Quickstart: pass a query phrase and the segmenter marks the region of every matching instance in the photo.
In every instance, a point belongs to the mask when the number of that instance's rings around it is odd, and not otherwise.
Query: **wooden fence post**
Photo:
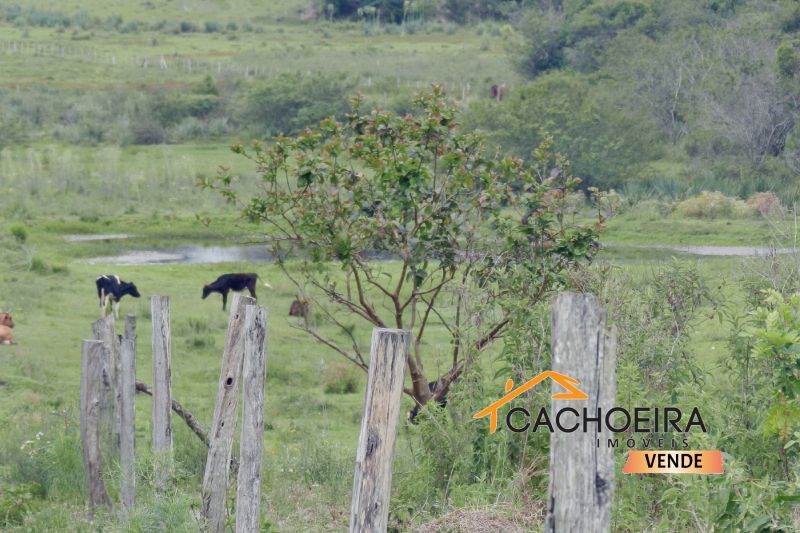
[[[122,340],[120,350],[120,392],[120,418],[121,422],[120,445],[120,460],[121,470],[120,493],[121,503],[128,512],[133,508],[135,501],[135,463],[134,459],[135,441],[135,395],[136,391],[135,368],[135,355],[136,351],[135,336],[135,317],[128,315],[125,320],[125,333]]]
[[[103,353],[105,349],[102,341],[92,340],[83,340],[80,398],[80,425],[84,464],[84,469],[89,497],[90,506],[92,510],[101,505],[110,506],[111,503],[102,478],[102,460],[100,448],[100,405],[101,397]]]
[[[266,374],[266,337],[267,309],[247,305],[245,312],[245,330],[243,372],[243,402],[242,429],[240,439],[240,460],[237,484],[236,517],[236,533],[247,533],[259,530],[260,506],[264,416],[264,393]]]
[[[245,319],[245,307],[256,303],[255,299],[236,293],[233,298],[223,354],[216,403],[209,436],[210,442],[203,482],[202,497],[202,515],[208,522],[209,530],[215,533],[221,533],[224,529],[226,511],[225,506],[228,478],[236,420],[236,411],[238,400],[243,359],[243,327]]]
[[[589,533],[609,532],[614,483],[614,451],[604,444],[610,434],[607,430],[596,432],[597,423],[589,422],[586,433],[579,431],[571,433],[552,432],[550,438],[550,460],[549,509],[545,528],[548,533],[556,533],[577,531]],[[552,370],[565,374],[580,381],[579,388],[588,395],[588,400],[553,400],[552,410],[572,408],[580,412],[585,408],[589,416],[595,417],[599,408],[604,416],[614,406],[616,393],[615,362],[616,330],[607,331],[605,314],[595,296],[587,294],[561,293],[554,304],[552,319]],[[559,385],[553,384],[553,392],[563,392]]]
[[[400,409],[409,340],[409,333],[403,330],[375,328],[372,337],[367,389],[365,395],[364,409],[357,451],[352,497],[350,526],[349,531],[355,533],[369,532],[384,533],[387,529],[392,472],[396,433]]]
[[[156,476],[156,485],[163,488],[167,478],[172,447],[171,392],[171,340],[169,296],[152,296],[151,301],[152,329],[153,385],[152,432],[152,447],[154,452],[162,455],[161,459],[165,461]]]
[[[120,419],[119,352],[119,340],[115,332],[115,320],[113,315],[109,315],[104,318],[96,320],[92,324],[93,338],[103,342],[104,346],[102,370],[102,386],[100,403],[101,421],[104,436],[102,440],[108,444],[105,435],[111,434],[109,454],[115,456],[119,453],[120,439]]]

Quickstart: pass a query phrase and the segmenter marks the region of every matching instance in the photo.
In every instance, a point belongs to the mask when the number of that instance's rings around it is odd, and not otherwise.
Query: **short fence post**
[[[110,506],[111,503],[102,478],[102,460],[100,448],[100,409],[102,378],[103,353],[105,349],[102,341],[90,340],[83,340],[80,398],[80,426],[83,451],[84,469],[89,497],[90,506],[93,510],[101,505]]]
[[[135,396],[136,390],[135,381],[135,354],[136,350],[135,337],[135,317],[128,315],[125,320],[125,333],[122,340],[120,350],[120,367],[121,371],[120,380],[120,418],[121,422],[120,445],[120,460],[121,470],[120,493],[121,503],[128,512],[133,508],[135,501],[135,463],[134,459],[135,441]]]
[[[115,320],[113,315],[109,315],[104,318],[99,319],[92,323],[93,336],[95,340],[103,341],[105,347],[103,356],[101,397],[100,402],[101,422],[104,434],[111,434],[111,443],[109,453],[115,456],[119,453],[120,437],[120,422],[119,358],[119,340],[115,332]],[[109,443],[105,436],[102,441]]]
[[[372,337],[369,372],[356,460],[352,497],[350,526],[349,531],[353,533],[371,532],[384,533],[387,529],[394,451],[409,340],[409,333],[403,330],[375,328]]]
[[[609,532],[614,483],[614,451],[605,445],[605,438],[611,435],[606,431],[594,432],[595,426],[589,424],[590,432],[552,432],[550,439],[550,460],[549,509],[545,528],[548,533],[579,531],[589,533]],[[605,314],[595,296],[586,294],[561,293],[553,306],[552,325],[552,370],[581,381],[578,388],[588,395],[588,400],[553,400],[552,410],[572,408],[580,412],[586,407],[590,416],[599,416],[595,409],[602,410],[602,417],[614,406],[616,393],[615,370],[616,330],[607,331]],[[553,384],[554,392],[563,392],[559,385]]]
[[[215,409],[209,436],[210,442],[203,482],[202,497],[202,515],[208,522],[209,530],[215,533],[221,533],[224,529],[226,511],[225,502],[233,441],[236,424],[236,410],[238,401],[243,358],[243,350],[245,311],[246,306],[256,304],[255,299],[236,293],[233,298],[223,354]]]
[[[171,397],[171,341],[169,297],[165,296],[151,296],[153,373],[152,444],[153,451],[160,455],[164,462],[156,476],[156,486],[163,488],[166,482],[172,448]]]
[[[236,533],[247,533],[259,530],[264,416],[264,393],[266,374],[266,335],[267,309],[247,305],[245,312],[245,326],[243,375],[243,402],[242,429],[240,439],[240,454],[237,487],[236,514]]]

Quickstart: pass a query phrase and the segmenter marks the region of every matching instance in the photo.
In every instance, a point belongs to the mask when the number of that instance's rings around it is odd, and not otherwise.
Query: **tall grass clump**
[[[677,204],[676,208],[678,212],[686,216],[696,218],[723,218],[750,217],[754,211],[743,201],[739,199],[727,196],[720,192],[703,191],[700,195],[682,201]]]

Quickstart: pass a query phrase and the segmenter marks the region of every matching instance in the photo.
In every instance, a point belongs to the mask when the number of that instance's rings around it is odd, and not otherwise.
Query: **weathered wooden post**
[[[598,533],[610,531],[610,521],[614,484],[614,451],[604,444],[610,433],[604,430],[597,432],[597,423],[590,422],[586,433],[579,431],[568,433],[556,431],[550,434],[550,462],[549,507],[545,530],[550,533],[573,532]],[[552,370],[564,374],[580,381],[579,388],[588,395],[588,400],[553,400],[552,410],[572,408],[580,412],[585,408],[589,416],[596,417],[600,408],[603,417],[614,406],[616,393],[615,370],[616,329],[607,330],[605,314],[595,296],[587,294],[563,293],[558,296],[553,308],[552,323]],[[563,391],[559,385],[553,384],[554,393]]]
[[[236,533],[247,533],[259,530],[264,416],[264,393],[266,374],[266,335],[267,309],[247,305],[245,312],[244,358],[242,375],[243,387],[243,407],[237,487],[236,516]]]
[[[101,505],[110,506],[111,503],[102,478],[102,459],[100,447],[100,409],[102,378],[102,372],[104,345],[102,341],[92,340],[83,340],[80,398],[80,426],[83,451],[84,469],[89,497],[90,506],[92,510]]]
[[[119,340],[115,332],[115,320],[113,315],[109,315],[92,323],[93,339],[102,341],[104,345],[102,364],[102,384],[100,404],[101,420],[104,435],[110,435],[109,454],[115,456],[119,453],[120,438],[119,377]],[[104,436],[103,440],[107,444],[109,440]]]
[[[409,333],[403,330],[375,328],[372,336],[369,373],[357,452],[352,497],[350,527],[350,533],[374,532],[383,533],[387,530],[394,451],[409,340]]]
[[[120,445],[120,462],[121,470],[120,493],[121,502],[125,509],[129,511],[133,508],[135,501],[135,462],[134,458],[135,442],[135,395],[136,391],[135,364],[136,341],[135,336],[135,317],[128,315],[125,320],[125,333],[121,342],[120,353],[120,418],[121,422]]]
[[[171,338],[169,297],[165,296],[151,296],[153,377],[152,440],[152,448],[155,453],[161,455],[162,467],[156,475],[156,485],[163,488],[167,478],[172,449],[171,390]]]
[[[224,530],[225,514],[225,500],[234,434],[236,425],[236,409],[238,401],[243,358],[243,336],[246,306],[256,304],[255,298],[235,294],[231,308],[222,360],[216,403],[209,436],[209,450],[204,475],[202,494],[202,515],[207,520],[210,532],[220,533]]]

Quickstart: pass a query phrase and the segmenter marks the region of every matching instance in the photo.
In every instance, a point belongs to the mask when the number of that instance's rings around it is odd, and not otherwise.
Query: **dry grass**
[[[460,509],[454,510],[418,528],[415,533],[519,533],[542,530],[546,513],[543,502],[535,499],[531,505],[523,505],[501,504],[481,509]]]

